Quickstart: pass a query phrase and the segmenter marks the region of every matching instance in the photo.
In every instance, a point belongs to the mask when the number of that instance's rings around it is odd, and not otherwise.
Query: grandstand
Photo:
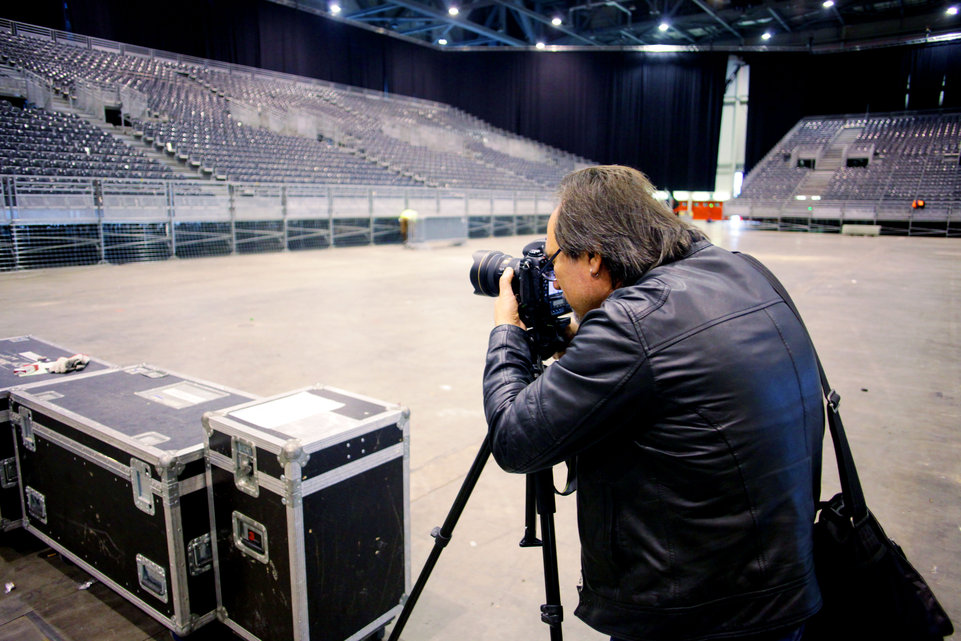
[[[0,130],[0,178],[5,206],[0,233],[0,270],[101,262],[117,262],[401,241],[397,214],[410,207],[425,215],[464,218],[464,236],[505,235],[543,229],[552,207],[552,190],[562,176],[589,161],[497,129],[448,105],[376,93],[309,79],[192,58],[0,20]]]
[[[926,112],[804,118],[778,142],[746,178],[740,196],[725,206],[726,215],[737,215],[761,228],[818,231],[838,231],[844,224],[877,225],[883,234],[961,237],[961,111]]]
[[[302,78],[273,76],[260,71],[209,61],[185,62],[155,58],[145,59],[128,52],[129,46],[115,44],[116,51],[104,50],[103,41],[79,47],[75,36],[70,41],[44,40],[22,28],[0,33],[0,59],[10,67],[46,84],[55,95],[82,107],[90,104],[89,94],[95,93],[103,107],[122,109],[144,141],[215,178],[250,181],[413,185],[491,189],[547,189],[582,159],[525,140],[537,158],[514,158],[486,145],[486,141],[508,136],[446,105],[411,99],[392,98]],[[100,104],[88,110],[98,116]],[[319,133],[328,143],[316,140]]]

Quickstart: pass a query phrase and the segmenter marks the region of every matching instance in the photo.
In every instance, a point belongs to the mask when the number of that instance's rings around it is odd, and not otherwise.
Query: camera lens
[[[493,250],[478,250],[473,253],[473,263],[470,269],[469,277],[475,294],[496,297],[499,293],[499,279],[510,262],[512,257],[499,251]]]

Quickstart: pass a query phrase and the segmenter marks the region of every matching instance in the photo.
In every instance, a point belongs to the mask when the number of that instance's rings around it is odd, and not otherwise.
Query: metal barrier
[[[724,204],[725,217],[739,216],[752,228],[763,230],[820,232],[840,233],[843,225],[858,224],[879,226],[881,235],[961,237],[961,201],[926,201],[923,208],[914,209],[911,202],[903,199],[893,200],[884,199],[876,201],[781,200],[755,201],[737,199]]]
[[[12,176],[0,176],[3,209],[0,213],[0,271],[4,271],[105,262],[116,263],[219,255],[298,250],[403,242],[398,216],[404,209],[416,209],[420,221],[461,221],[463,239],[546,232],[546,222],[554,206],[553,192],[530,192],[264,183],[233,183],[198,180],[166,181]]]

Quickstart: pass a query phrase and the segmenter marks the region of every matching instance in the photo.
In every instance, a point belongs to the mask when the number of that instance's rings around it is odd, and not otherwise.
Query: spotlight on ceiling
[[[445,38],[440,38],[437,42],[438,44],[443,46],[448,44],[448,40]]]
[[[540,41],[538,41],[535,46],[537,49],[541,50],[545,48],[546,46],[544,42]]]
[[[770,39],[771,39],[772,35],[769,31],[767,31],[762,34],[761,38],[766,41]]]
[[[658,27],[658,29],[662,32],[664,32],[668,30],[670,26],[667,22],[661,22]]]
[[[451,6],[448,10],[449,15],[451,16],[455,16],[459,15],[459,9],[455,6]]]
[[[551,23],[555,26],[561,26],[563,21],[560,17],[556,16],[552,19]]]
[[[834,0],[825,0],[822,4],[822,8],[828,9],[834,6],[835,4]]]
[[[331,3],[329,6],[330,13],[335,14],[339,14],[342,10],[341,6],[337,3]]]
[[[946,14],[952,16],[958,15],[959,11],[959,10],[958,6],[954,5],[956,6],[951,6],[946,10]]]

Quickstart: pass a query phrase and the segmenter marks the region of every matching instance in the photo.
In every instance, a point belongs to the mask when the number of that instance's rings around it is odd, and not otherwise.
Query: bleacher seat
[[[420,100],[395,98],[308,81],[261,75],[158,58],[149,58],[0,32],[0,55],[7,65],[47,78],[53,91],[66,98],[73,98],[90,86],[117,93],[128,88],[147,96],[146,116],[132,121],[134,136],[161,153],[182,160],[185,169],[209,178],[236,181],[441,187],[539,191],[554,187],[561,177],[584,160],[541,144],[534,159],[518,158],[486,143],[487,139],[513,137],[446,105]],[[65,150],[91,147],[87,153],[111,157],[122,153],[126,145],[71,116],[49,114]],[[235,113],[243,110],[273,114],[280,118],[301,116],[323,122],[334,134],[318,140],[245,125]],[[127,177],[174,177],[168,167],[158,164],[141,167],[122,159],[101,161],[96,167],[55,168],[77,176],[123,174]],[[406,131],[440,131],[457,142],[442,149],[391,134],[391,126]],[[2,165],[34,168],[4,156]],[[55,143],[44,138],[39,144],[50,145]]]

